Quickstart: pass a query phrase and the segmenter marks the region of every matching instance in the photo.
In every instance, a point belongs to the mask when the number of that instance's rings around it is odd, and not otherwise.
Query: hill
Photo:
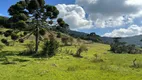
[[[87,43],[83,41],[81,42],[83,43],[77,44],[75,41],[72,46],[61,46],[55,56],[51,58],[38,58],[30,56],[22,56],[18,54],[21,52],[27,50],[27,46],[25,46],[29,44],[34,40],[30,39],[25,41],[25,43],[15,43],[15,45],[11,46],[5,46],[0,42],[0,46],[1,44],[3,47],[1,51],[0,49],[0,70],[1,68],[0,75],[1,73],[0,78],[2,80],[40,80],[38,79],[45,80],[65,80],[63,79],[70,80],[113,80],[141,80],[142,76],[142,58],[141,54],[134,55],[132,54],[115,54],[109,51],[110,50],[110,46],[105,44],[97,43],[91,42],[93,43]],[[72,54],[75,54],[78,48],[81,44],[85,45],[88,49],[88,51],[81,54],[82,58],[78,58],[73,56]],[[136,61],[139,66],[140,67],[133,67],[133,61],[136,57]],[[42,44],[40,42],[40,49],[42,48]],[[56,32],[52,32],[53,33],[56,37]],[[66,36],[68,35],[66,34],[62,34]],[[60,41],[60,38],[58,38],[58,41]],[[4,37],[2,36],[0,38],[1,39]],[[44,36],[48,36],[48,34]],[[60,44],[61,45],[61,41]]]
[[[76,38],[80,38],[85,40],[89,40],[95,42],[101,42],[101,37],[94,32],[90,33],[90,34],[82,32],[70,30],[68,32],[69,35],[75,37]]]
[[[142,35],[138,35],[138,36],[129,37],[125,37],[120,39],[120,42],[126,42],[128,44],[134,44],[138,46],[142,46],[142,42],[140,40],[142,39]],[[101,40],[106,43],[112,43],[113,41],[114,40],[110,37],[101,37]]]
[[[26,49],[24,45],[29,43],[25,43],[23,44],[17,44],[14,46],[4,47],[0,52],[1,56],[2,54],[6,55],[7,59],[5,61],[5,58],[1,57],[0,60],[0,70],[1,68],[0,75],[0,79],[5,80],[39,80],[39,79],[43,80],[47,79],[48,80],[65,80],[63,79],[70,80],[113,80],[141,80],[142,76],[141,64],[142,60],[142,56],[139,55],[141,54],[136,55],[128,54],[114,54],[108,51],[110,47],[108,46],[110,45],[101,44],[97,43],[85,44],[88,48],[88,51],[82,54],[83,58],[78,58],[71,56],[73,55],[68,54],[67,50],[69,50],[75,53],[77,49],[75,46],[68,46],[60,47],[60,52],[57,53],[57,55],[49,59],[47,58],[33,58],[30,56],[19,56],[18,53]],[[133,58],[137,58],[137,62],[140,66],[139,67],[141,68],[135,68],[131,67],[132,65],[132,61],[135,59]],[[6,65],[6,61],[12,62]]]

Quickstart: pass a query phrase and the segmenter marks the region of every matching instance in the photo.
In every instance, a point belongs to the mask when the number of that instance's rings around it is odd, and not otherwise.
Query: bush
[[[54,38],[50,36],[50,40],[47,40],[44,44],[43,49],[41,53],[41,55],[47,57],[51,57],[55,55],[58,49],[59,45],[59,44]]]
[[[87,51],[88,51],[87,47],[83,45],[79,47],[76,52],[75,57],[82,57],[81,54],[82,52]]]
[[[5,39],[2,39],[1,42],[7,46],[9,46],[9,42]]]
[[[72,45],[74,41],[74,40],[71,36],[69,39],[70,44]]]
[[[79,46],[81,42],[81,41],[80,37],[79,39],[78,37],[77,40],[76,40],[78,44]]]
[[[61,33],[59,31],[57,34],[57,38],[61,38]]]
[[[6,30],[8,31],[4,32],[4,36],[7,37],[9,37],[12,33],[14,31],[10,30]]]
[[[0,31],[0,35],[3,35],[3,33],[4,32]]]
[[[63,42],[66,47],[68,44],[69,38],[67,37],[62,37],[61,42],[62,40],[62,44]]]
[[[24,43],[24,39],[19,39],[20,44],[21,43]]]
[[[11,36],[11,39],[15,41],[16,40],[20,37],[16,34],[14,32]]]
[[[119,43],[113,43],[109,46],[111,46],[110,52],[111,51],[115,53],[127,53],[131,54],[142,53],[142,51],[134,45],[126,45],[128,44],[121,42],[117,42]]]

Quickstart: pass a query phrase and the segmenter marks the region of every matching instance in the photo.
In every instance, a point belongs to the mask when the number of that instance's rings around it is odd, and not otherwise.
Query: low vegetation
[[[111,46],[110,52],[111,51],[115,53],[123,53],[136,54],[141,54],[142,52],[141,48],[138,47],[134,45],[129,45],[124,42],[119,42],[118,37],[116,41],[116,38],[113,43],[112,42],[110,46]]]
[[[50,40],[45,41],[44,45],[41,52],[41,55],[45,57],[51,57],[55,56],[57,52],[59,47],[59,43],[55,40],[53,36],[50,36],[49,40],[50,38]]]

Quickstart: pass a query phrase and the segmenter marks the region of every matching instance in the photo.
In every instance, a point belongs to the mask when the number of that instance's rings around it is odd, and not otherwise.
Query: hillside
[[[3,45],[3,49],[1,50],[0,51],[0,70],[1,68],[0,75],[0,79],[5,80],[46,80],[65,80],[63,79],[70,80],[120,80],[132,80],[136,79],[137,80],[141,80],[142,70],[141,72],[142,66],[142,58],[141,54],[134,55],[132,54],[115,54],[109,51],[110,50],[110,46],[105,44],[95,43],[86,43],[86,41],[82,41],[79,45],[77,42],[74,42],[72,46],[63,46],[59,47],[59,49],[55,56],[54,56],[50,58],[38,58],[30,56],[22,56],[18,54],[28,49],[26,45],[32,43],[30,42],[34,40],[31,36],[30,39],[26,40],[25,43],[17,43],[16,41],[15,45],[11,46],[5,46],[0,42],[0,45]],[[88,49],[88,51],[81,54],[82,58],[78,58],[73,56],[72,54],[75,54],[78,48],[81,44],[85,45]],[[136,61],[139,66],[137,69],[137,67],[133,67],[133,61],[136,57],[137,61]],[[58,36],[55,34],[58,33],[53,31],[52,34],[54,34],[54,36]],[[60,42],[60,38],[56,38],[60,43],[61,46],[62,45],[62,43]],[[49,35],[48,33],[43,37],[47,37]],[[42,48],[42,44],[40,44],[40,51]],[[61,34],[65,36],[70,36],[66,34],[65,34]],[[2,36],[0,38],[1,39],[4,37]],[[5,29],[1,30],[4,31]],[[73,39],[76,40],[76,38]]]
[[[47,58],[33,58],[29,56],[20,56],[17,54],[25,49],[26,49],[24,45],[25,44],[17,44],[14,46],[4,47],[4,48],[0,53],[1,54],[5,54],[10,62],[13,62],[13,64],[4,64],[4,58],[0,58],[0,70],[1,68],[0,75],[0,79],[5,80],[40,80],[46,80],[44,79],[51,80],[65,80],[63,79],[70,80],[117,80],[132,80],[136,79],[137,80],[141,80],[142,77],[140,76],[142,75],[141,68],[139,68],[135,69],[135,68],[130,67],[134,58],[137,58],[137,61],[140,66],[141,67],[142,56],[138,55],[123,54],[114,54],[108,51],[110,47],[107,45],[95,43],[91,44],[86,44],[89,50],[86,52],[85,52],[82,54],[83,58],[77,58],[70,55],[65,51],[67,50],[71,50],[74,54],[76,51],[76,47],[74,46],[65,46],[60,48],[61,52],[57,52],[59,53],[55,56],[49,59]],[[96,59],[95,55],[99,56]]]
[[[97,34],[115,36],[119,35],[124,36],[131,36],[131,34],[136,35],[142,33],[142,27],[140,24],[142,20],[140,19],[142,10],[140,5],[142,1],[138,0],[134,1],[126,0],[78,0],[14,0],[12,1],[4,0],[0,3],[1,8],[0,17],[0,80],[142,80],[142,35],[135,36],[129,37],[102,37]],[[77,29],[79,31],[73,31]],[[128,45],[133,44],[135,45]]]
[[[94,32],[93,32],[89,34],[89,33],[82,32],[70,30],[68,32],[69,35],[76,38],[80,38],[85,40],[89,40],[95,42],[102,42],[101,39],[101,37]]]

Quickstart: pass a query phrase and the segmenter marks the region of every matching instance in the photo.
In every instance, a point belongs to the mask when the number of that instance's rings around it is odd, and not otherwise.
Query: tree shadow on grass
[[[0,60],[2,63],[1,64],[5,65],[12,64],[16,64],[18,62],[25,62],[30,61],[30,60],[18,58],[12,58],[12,60],[8,58],[8,56],[12,56],[19,55],[15,53],[20,53],[18,52],[7,51],[3,51],[1,52],[0,53]]]
[[[18,54],[14,54],[18,52],[6,51],[1,51],[0,54],[0,56],[13,56]]]
[[[23,62],[27,62],[31,60],[24,59],[16,58],[12,60],[14,61]]]
[[[12,60],[10,60],[6,57],[5,57],[2,59],[0,60],[4,62],[0,63],[4,65],[13,64],[17,64],[17,62],[27,62],[31,60],[24,59],[16,58]]]

